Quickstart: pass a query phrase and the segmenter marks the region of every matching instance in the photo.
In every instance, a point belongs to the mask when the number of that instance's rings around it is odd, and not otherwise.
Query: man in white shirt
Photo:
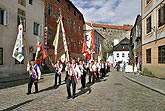
[[[34,82],[35,88],[35,92],[33,93],[38,93],[38,79],[40,79],[41,73],[39,66],[37,64],[36,65],[34,60],[31,60],[31,63],[27,65],[27,70],[29,73],[29,77],[28,88],[28,92],[26,93],[27,95],[31,94],[32,83],[33,84]]]
[[[78,81],[79,80],[80,80],[82,73],[80,70],[79,66],[76,64],[76,60],[74,59],[73,59],[71,64],[69,66],[69,71],[68,75],[69,75],[66,81],[67,92],[68,94],[67,99],[70,99],[71,97],[74,99],[76,95],[76,85]],[[70,87],[72,83],[72,97],[71,95]]]
[[[61,77],[63,66],[61,62],[60,61],[56,61],[58,62],[54,65],[52,62],[52,65],[55,69],[55,85],[53,86],[57,86],[57,77],[59,77],[59,86],[61,83]]]

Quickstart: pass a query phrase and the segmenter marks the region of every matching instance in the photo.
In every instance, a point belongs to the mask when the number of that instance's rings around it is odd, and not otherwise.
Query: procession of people
[[[68,61],[63,63],[59,60],[58,59],[54,65],[52,62],[52,68],[54,68],[55,76],[54,80],[55,80],[54,84],[55,88],[58,84],[59,87],[61,84],[61,76],[65,76],[66,89],[67,93],[67,99],[73,98],[73,100],[76,96],[76,86],[79,81],[80,81],[82,90],[86,88],[86,84],[93,84],[96,82],[98,82],[106,76],[106,73],[110,72],[110,66],[109,62],[106,62],[102,60],[101,61],[95,60],[86,61],[84,60],[77,60],[74,58],[72,58],[71,61]],[[41,72],[38,65],[32,60],[30,65],[27,67],[27,71],[29,71],[29,76],[28,91],[27,95],[31,94],[31,89],[33,82],[35,86],[35,93],[38,93],[38,83],[40,78]],[[61,70],[66,69],[63,71]],[[88,81],[87,79],[88,77]],[[71,90],[72,88],[72,92]]]

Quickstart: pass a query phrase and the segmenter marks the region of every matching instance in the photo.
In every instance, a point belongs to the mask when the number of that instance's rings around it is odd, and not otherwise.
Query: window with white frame
[[[34,23],[33,32],[34,35],[39,35],[39,23],[38,25],[35,21]]]
[[[126,54],[122,53],[122,57],[125,57],[125,55]]]
[[[146,0],[146,5],[152,1],[153,0]]]
[[[53,14],[52,10],[53,11],[52,9],[52,5],[50,4],[48,4],[48,15],[51,16],[52,16],[52,12]]]
[[[119,53],[117,53],[117,59],[119,57]]]
[[[158,27],[160,27],[164,25],[165,23],[165,3],[163,6],[162,5],[158,11]]]
[[[149,16],[146,20],[146,33],[149,34],[147,33],[151,32],[152,26],[151,22],[152,24],[151,20],[151,16]]]

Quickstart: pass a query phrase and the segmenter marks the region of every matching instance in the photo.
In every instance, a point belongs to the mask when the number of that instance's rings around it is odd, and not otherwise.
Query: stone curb
[[[122,74],[123,76],[129,80],[130,80],[143,86],[154,91],[159,93],[165,96],[165,91],[161,90],[162,89],[155,88],[146,84],[143,83],[139,81],[127,76],[126,74]]]

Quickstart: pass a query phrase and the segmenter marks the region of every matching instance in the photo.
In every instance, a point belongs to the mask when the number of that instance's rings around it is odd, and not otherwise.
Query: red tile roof
[[[99,24],[87,22],[84,23],[90,26],[103,28],[112,29],[125,30],[131,31],[131,30],[133,27],[133,25],[128,25],[130,24],[125,25],[125,24],[122,26],[111,25],[103,24]]]

